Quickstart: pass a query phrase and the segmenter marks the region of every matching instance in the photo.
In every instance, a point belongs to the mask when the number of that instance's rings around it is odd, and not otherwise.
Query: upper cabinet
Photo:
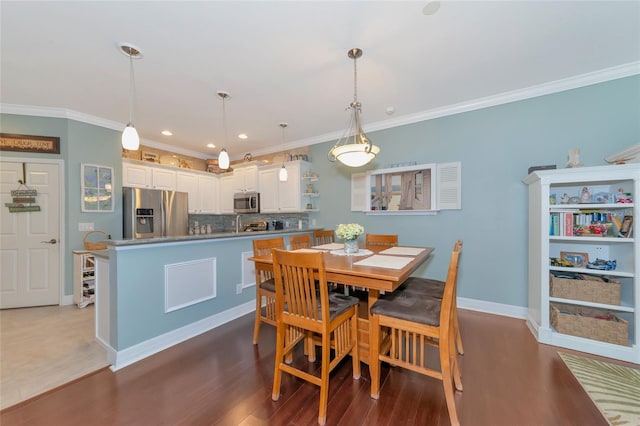
[[[441,210],[461,208],[461,162],[454,163],[426,164],[404,167],[391,168],[353,174],[351,186],[351,211],[363,211],[374,214],[424,214]]]
[[[311,211],[308,207],[316,206],[309,201],[309,197],[317,197],[318,195],[312,184],[310,186],[310,163],[303,161],[291,161],[284,164],[288,175],[287,180],[283,182],[279,180],[279,172],[282,166],[280,165],[261,168],[258,172],[260,184],[261,208],[261,213],[277,213]],[[314,180],[317,181],[317,175]]]
[[[184,171],[177,171],[177,180],[176,191],[188,192],[189,213],[198,214],[214,214],[219,212],[218,178],[216,176]]]
[[[233,174],[229,173],[225,173],[220,177],[219,182],[219,213],[224,214],[234,214],[234,202],[233,198],[234,190],[233,184],[234,178]]]
[[[232,183],[233,193],[257,191],[258,189],[258,165],[249,165],[247,166],[234,166]]]
[[[137,187],[155,189],[176,190],[176,171],[161,167],[146,165],[136,161],[127,160],[123,160],[123,186],[130,187]]]

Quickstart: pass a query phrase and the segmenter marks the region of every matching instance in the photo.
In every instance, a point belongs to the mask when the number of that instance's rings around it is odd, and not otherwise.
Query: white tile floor
[[[0,310],[0,409],[6,408],[92,372],[107,366],[105,350],[94,340],[95,333],[94,328],[95,309],[93,305],[80,309],[73,305]]]

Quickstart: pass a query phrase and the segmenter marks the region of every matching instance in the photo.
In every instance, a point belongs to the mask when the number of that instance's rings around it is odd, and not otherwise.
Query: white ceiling
[[[347,126],[345,108],[353,98],[353,61],[346,56],[349,48],[360,47],[365,53],[358,61],[358,99],[362,102],[364,130],[392,126],[408,118],[452,105],[640,61],[640,1],[498,1],[443,2],[435,16],[423,15],[424,2],[364,2],[360,1],[290,2],[279,1],[63,2],[0,1],[1,69],[0,101],[5,112],[19,105],[59,109],[98,118],[118,128],[128,122],[129,61],[117,48],[117,42],[129,42],[141,48],[145,58],[134,62],[136,87],[134,122],[145,144],[169,144],[205,158],[215,157],[223,144],[234,159],[282,150],[283,137],[279,122],[289,122],[285,137],[288,147],[337,139]],[[227,107],[228,141],[224,137],[221,102],[215,91],[230,91]],[[163,129],[174,131],[172,138],[160,135]],[[250,139],[242,141],[234,137],[243,131]],[[219,148],[207,149],[206,143],[215,142]],[[395,109],[393,116],[386,113],[388,106]]]

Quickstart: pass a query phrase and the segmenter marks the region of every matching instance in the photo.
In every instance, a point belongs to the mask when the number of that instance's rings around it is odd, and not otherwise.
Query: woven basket
[[[625,346],[629,346],[628,322],[609,311],[601,309],[555,303],[551,303],[550,310],[551,324],[557,332],[571,335]]]
[[[103,237],[102,240],[108,239],[108,234],[102,231],[91,231],[86,233],[83,239],[83,243],[86,250],[103,250],[107,248],[107,244],[100,242],[96,242],[88,241],[88,237],[94,234],[99,234]]]
[[[550,293],[551,297],[587,301],[605,304],[616,305],[620,305],[620,298],[621,286],[620,282],[613,280],[606,282],[599,277],[582,273],[583,280],[576,279],[560,278],[556,277],[551,273],[549,277],[550,283]]]

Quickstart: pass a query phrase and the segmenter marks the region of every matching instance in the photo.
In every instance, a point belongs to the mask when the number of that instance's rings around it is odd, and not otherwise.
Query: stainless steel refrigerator
[[[159,237],[183,236],[188,234],[188,194],[184,192],[123,187],[123,239],[135,239]]]

